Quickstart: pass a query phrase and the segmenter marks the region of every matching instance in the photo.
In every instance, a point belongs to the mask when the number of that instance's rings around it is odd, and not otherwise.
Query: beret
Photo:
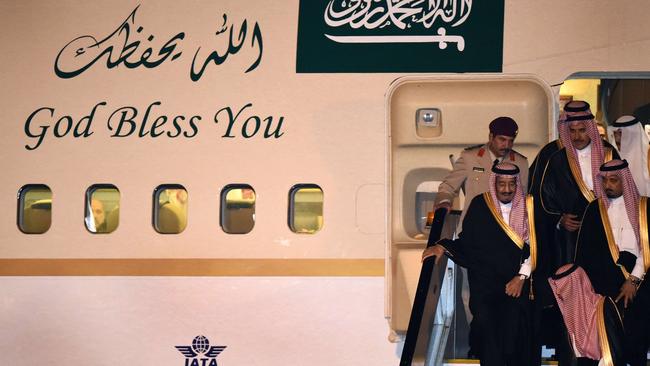
[[[512,137],[516,137],[518,132],[518,126],[516,122],[511,118],[502,116],[495,119],[490,123],[489,128],[490,132],[494,135],[500,135]]]

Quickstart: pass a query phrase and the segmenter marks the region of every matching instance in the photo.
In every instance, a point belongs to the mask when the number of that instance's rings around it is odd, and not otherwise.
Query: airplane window
[[[251,186],[242,184],[233,184],[225,187],[221,193],[221,207],[220,224],[224,232],[231,234],[244,234],[248,233],[253,229],[255,222],[255,212],[256,194],[254,190]]]
[[[47,232],[51,225],[51,215],[52,193],[48,186],[41,184],[30,184],[24,186],[19,190],[18,199],[18,227],[23,233],[30,234],[41,234]]]
[[[291,188],[289,195],[289,227],[293,232],[298,233],[314,234],[322,228],[323,224],[323,201],[324,197],[322,189],[318,186],[313,184],[300,184]]]
[[[188,215],[188,194],[186,190],[183,186],[176,184],[159,185],[154,192],[154,200],[153,225],[155,230],[159,233],[164,234],[177,234],[183,232],[187,225]]]
[[[437,181],[428,181],[420,183],[417,187],[415,198],[415,214],[416,224],[419,232],[416,236],[415,239],[427,239],[430,231],[431,222],[433,218],[432,216],[434,205],[434,203],[438,188],[441,182]]]
[[[88,231],[92,233],[110,233],[117,229],[119,222],[119,216],[120,194],[119,190],[113,185],[107,184],[97,184],[88,188],[86,192],[85,213],[85,225]]]

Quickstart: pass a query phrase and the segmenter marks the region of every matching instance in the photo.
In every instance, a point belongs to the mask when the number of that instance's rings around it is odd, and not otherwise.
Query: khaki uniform
[[[461,187],[464,187],[465,198],[461,222],[464,217],[467,208],[474,197],[489,190],[489,178],[494,161],[486,144],[466,148],[462,151],[460,156],[455,163],[452,171],[443,181],[438,188],[438,192],[435,203],[437,204],[444,200],[448,200],[451,204],[457,195]],[[521,182],[525,192],[527,192],[528,174],[529,168],[527,158],[513,150],[504,157],[503,162],[509,162],[514,164],[519,167]]]

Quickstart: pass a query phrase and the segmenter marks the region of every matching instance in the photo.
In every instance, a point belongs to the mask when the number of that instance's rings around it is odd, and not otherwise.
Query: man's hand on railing
[[[449,212],[451,208],[451,203],[448,201],[443,201],[434,206],[434,213],[437,209],[441,208],[445,208],[447,212]]]
[[[423,261],[427,258],[432,256],[436,256],[435,262],[437,263],[441,259],[445,252],[445,248],[443,246],[439,245],[435,245],[425,249],[422,255],[422,261]]]

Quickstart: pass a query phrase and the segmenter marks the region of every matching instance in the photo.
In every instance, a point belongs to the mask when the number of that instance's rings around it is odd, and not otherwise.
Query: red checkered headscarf
[[[568,110],[565,106],[566,118],[559,123],[559,129],[560,139],[563,145],[566,149],[568,153],[568,158],[573,159],[579,167],[579,161],[576,150],[571,141],[569,126],[583,123],[591,140],[591,166],[594,191],[596,197],[602,197],[602,186],[598,179],[599,167],[604,163],[604,150],[601,137],[598,131],[596,123],[593,116],[588,108],[575,108],[576,111]]]
[[[548,280],[561,312],[572,342],[577,350],[582,356],[595,360],[601,360],[601,352],[598,335],[597,316],[598,302],[602,299],[601,295],[596,294],[585,271],[580,267],[574,264],[566,264],[558,269],[555,275]]]
[[[512,202],[512,206],[509,218],[509,226],[525,241],[529,241],[528,223],[528,219],[527,215],[525,193],[523,189],[519,173],[519,168],[513,163],[502,162],[493,166],[489,179],[489,191],[498,212],[502,214],[496,190],[496,177],[515,177],[516,181],[516,190]]]
[[[559,114],[558,125],[558,131],[560,136],[560,140],[564,143],[566,139],[570,140],[570,136],[567,136],[567,130],[560,128],[561,124],[565,122],[567,118],[575,115],[578,113],[588,111],[590,110],[590,105],[586,101],[576,100],[570,102],[566,104]]]
[[[639,205],[640,195],[626,160],[621,160],[615,159],[603,164],[600,168],[599,177],[616,176],[622,181],[623,187],[623,196],[627,214],[630,224],[634,230],[637,241],[637,243],[640,243],[639,225]],[[603,189],[603,196],[602,198],[608,208],[610,203]]]

